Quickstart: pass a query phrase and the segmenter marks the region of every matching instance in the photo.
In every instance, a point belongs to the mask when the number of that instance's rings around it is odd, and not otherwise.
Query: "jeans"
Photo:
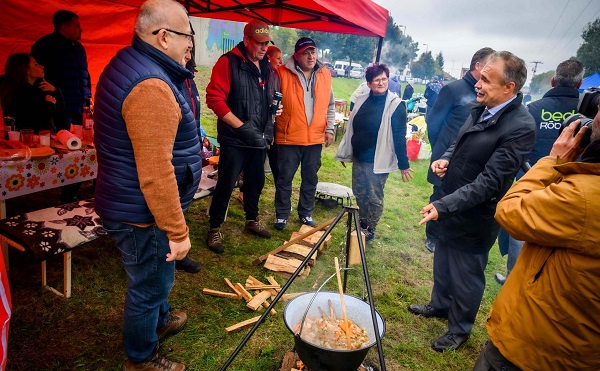
[[[514,266],[522,248],[525,242],[517,240],[508,234],[504,229],[500,228],[498,236],[498,243],[500,251],[503,256],[508,254],[507,261],[507,276],[509,275]]]
[[[115,240],[116,244],[122,255],[122,260],[128,281],[128,289],[125,300],[123,323],[123,339],[127,355],[132,363],[139,363],[150,359],[158,347],[157,329],[167,324],[170,306],[167,300],[173,286],[175,271],[175,261],[166,262],[166,254],[170,251],[168,239],[165,232],[161,230],[155,225],[144,228],[104,219],[103,224],[109,235]]]

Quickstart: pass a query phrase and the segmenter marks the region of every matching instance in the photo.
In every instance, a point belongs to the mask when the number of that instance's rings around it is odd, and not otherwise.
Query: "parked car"
[[[337,77],[337,72],[333,65],[329,63],[324,63],[324,67],[328,69],[330,72],[332,77]]]
[[[364,77],[365,73],[365,71],[363,67],[353,67],[350,72],[350,77],[353,78],[357,78],[359,79]]]

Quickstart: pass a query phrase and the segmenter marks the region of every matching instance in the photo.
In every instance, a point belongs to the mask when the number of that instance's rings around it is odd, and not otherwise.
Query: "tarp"
[[[0,24],[0,67],[2,73],[7,56],[17,52],[29,52],[32,44],[41,37],[53,31],[51,20],[55,11],[59,9],[68,9],[78,14],[83,28],[82,41],[87,53],[90,73],[94,87],[103,68],[119,49],[131,42],[135,17],[142,0],[36,0],[32,2],[20,0],[0,0],[0,13],[2,17]],[[274,25],[322,31],[381,37],[385,36],[389,12],[384,8],[368,0],[180,0],[192,16],[247,22],[251,19],[260,19]]]
[[[599,88],[600,86],[600,73],[596,72],[595,73],[584,78],[582,84],[579,89],[579,92],[583,92],[586,89],[593,87]]]

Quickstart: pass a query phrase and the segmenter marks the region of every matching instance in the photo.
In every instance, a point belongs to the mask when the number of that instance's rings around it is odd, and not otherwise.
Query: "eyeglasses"
[[[192,30],[192,33],[190,34],[180,32],[166,28],[161,28],[152,32],[153,35],[157,35],[163,29],[174,34],[186,37],[188,41],[192,41],[195,35],[195,34]]]
[[[384,83],[388,82],[388,78],[378,78],[380,79],[376,79],[372,80],[372,83],[377,84]]]

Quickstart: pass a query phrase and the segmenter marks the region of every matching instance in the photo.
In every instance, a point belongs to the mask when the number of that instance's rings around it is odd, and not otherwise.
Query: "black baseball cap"
[[[306,37],[302,37],[296,42],[295,47],[295,53],[301,53],[307,49],[310,48],[317,48],[316,43],[310,38]]]

